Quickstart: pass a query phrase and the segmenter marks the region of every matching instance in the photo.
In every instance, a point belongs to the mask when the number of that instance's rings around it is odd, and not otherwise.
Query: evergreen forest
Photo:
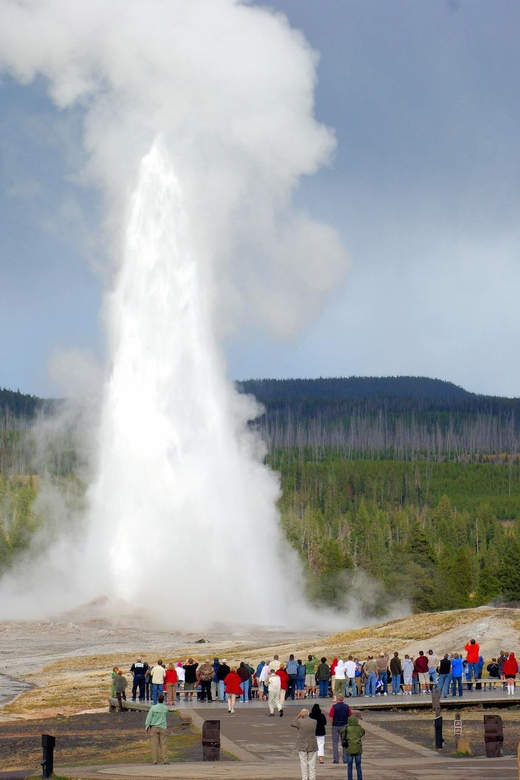
[[[416,377],[356,378],[344,379],[292,380],[252,380],[238,384],[239,391],[254,394],[264,409],[251,425],[266,442],[266,463],[280,475],[281,495],[279,504],[284,533],[304,564],[308,596],[316,603],[339,607],[353,599],[365,613],[378,616],[404,601],[419,612],[520,601],[520,400],[479,396],[447,382]],[[45,458],[34,434],[34,422],[55,417],[61,404],[0,389],[0,572],[7,570],[44,535],[51,539],[54,520],[42,493],[42,484],[60,494],[65,507],[80,509],[83,491],[72,430],[62,431],[47,440]]]

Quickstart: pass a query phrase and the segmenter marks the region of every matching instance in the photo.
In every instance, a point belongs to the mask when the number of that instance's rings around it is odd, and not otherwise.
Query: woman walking
[[[243,692],[241,685],[241,679],[237,672],[236,667],[232,666],[229,673],[224,680],[225,692],[227,696],[228,710],[229,713],[234,714],[235,710],[236,696],[241,696]]]
[[[296,745],[300,760],[302,780],[315,780],[316,774],[316,759],[318,747],[316,736],[316,720],[309,718],[309,709],[302,709],[290,726],[298,728],[298,735]]]
[[[315,703],[312,708],[309,717],[316,721],[316,738],[318,747],[317,754],[318,760],[320,764],[324,764],[324,752],[327,720],[326,716],[322,711],[319,704]]]
[[[357,716],[350,716],[347,724],[341,732],[342,740],[347,740],[347,745],[343,747],[347,757],[347,780],[353,780],[353,762],[356,766],[357,780],[362,780],[361,755],[362,757],[362,739],[365,734],[365,731],[359,724]]]

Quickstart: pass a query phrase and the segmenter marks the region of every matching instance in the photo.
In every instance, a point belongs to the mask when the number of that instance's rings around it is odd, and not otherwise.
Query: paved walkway
[[[89,767],[55,767],[56,774],[74,778],[103,780],[119,780],[135,778],[169,778],[177,780],[297,780],[300,776],[298,758],[295,749],[295,731],[289,726],[301,703],[287,703],[283,717],[267,718],[267,705],[261,701],[238,706],[236,715],[229,715],[224,705],[190,705],[194,725],[201,729],[204,719],[219,719],[221,723],[221,738],[222,750],[235,756],[239,761],[225,760],[218,762],[180,763],[168,765],[129,765]],[[393,735],[370,723],[368,714],[362,722],[367,734],[364,739],[363,780],[492,780],[518,780],[517,758],[485,759],[452,759]],[[330,728],[326,743],[326,764],[317,766],[317,780],[345,779],[345,766],[331,764]]]

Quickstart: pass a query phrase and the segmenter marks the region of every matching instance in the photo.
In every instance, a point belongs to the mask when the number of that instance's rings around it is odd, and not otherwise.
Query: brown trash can
[[[220,761],[220,720],[207,720],[203,722],[202,735],[202,743],[203,761]]]
[[[484,715],[485,738],[486,756],[492,758],[501,757],[503,754],[503,725],[501,716],[496,715]]]

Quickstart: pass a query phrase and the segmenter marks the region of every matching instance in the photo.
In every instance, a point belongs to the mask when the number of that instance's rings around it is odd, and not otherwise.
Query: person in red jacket
[[[471,639],[469,643],[464,646],[467,654],[466,659],[468,666],[468,671],[467,680],[477,679],[477,674],[476,667],[479,661],[480,647],[475,639]]]
[[[515,691],[515,678],[518,671],[518,663],[514,655],[514,653],[510,653],[507,659],[504,663],[503,670],[507,683],[507,691],[508,695],[514,695]]]
[[[287,689],[288,691],[289,676],[285,669],[285,665],[282,663],[279,669],[274,673],[280,677],[281,685],[280,697],[280,701],[283,707],[285,700]]]
[[[176,704],[177,687],[178,677],[177,673],[173,664],[171,663],[167,667],[164,683],[164,690],[166,694],[166,701],[171,706]]]
[[[234,714],[235,710],[234,708],[236,700],[236,696],[241,696],[243,692],[241,685],[242,680],[238,674],[235,666],[232,666],[228,675],[224,679],[225,692],[227,696],[228,708],[228,712]]]

